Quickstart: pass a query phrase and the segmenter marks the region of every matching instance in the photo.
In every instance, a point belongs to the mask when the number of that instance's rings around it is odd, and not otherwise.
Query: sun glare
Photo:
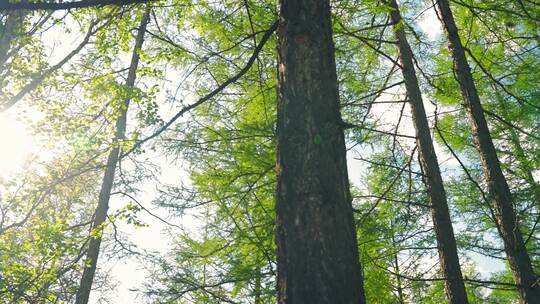
[[[28,131],[24,124],[9,115],[0,115],[0,177],[5,177],[18,171],[21,170],[25,162],[30,155],[34,147],[34,140],[32,136]]]

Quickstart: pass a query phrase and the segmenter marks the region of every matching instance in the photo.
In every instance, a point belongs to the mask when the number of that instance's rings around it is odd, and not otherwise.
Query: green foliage
[[[57,160],[54,164],[54,172],[45,172],[41,174],[29,174],[18,181],[24,187],[7,186],[3,189],[2,198],[3,207],[9,207],[4,212],[2,231],[0,235],[0,302],[8,303],[51,302],[67,303],[71,301],[72,292],[78,282],[67,278],[78,275],[78,263],[80,258],[81,240],[86,240],[86,223],[91,216],[86,205],[94,199],[93,195],[98,176],[90,173],[61,181],[62,177],[72,175],[68,165],[74,165],[73,159],[66,158]],[[10,224],[21,223],[10,228]]]

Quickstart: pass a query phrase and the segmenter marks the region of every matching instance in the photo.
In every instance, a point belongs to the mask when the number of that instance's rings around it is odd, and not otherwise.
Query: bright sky
[[[425,11],[420,18],[420,20],[418,23],[419,26],[424,32],[432,41],[436,39],[442,32],[442,26],[440,22],[434,9],[432,8]]]
[[[18,109],[14,108],[8,113],[0,114],[0,177],[6,178],[11,174],[22,170],[25,160],[36,150],[37,144],[23,123],[16,120],[14,116]],[[115,295],[114,303],[118,304],[129,303],[143,303],[142,298],[136,298],[137,294],[129,289],[140,287],[146,278],[147,274],[135,260],[116,261],[107,262],[103,258],[101,262],[104,269],[111,269],[113,275],[119,282]],[[160,251],[164,252],[168,247],[170,240],[160,232],[164,229],[164,224],[143,213],[142,218],[151,227],[135,229],[129,226],[121,225],[121,229],[130,235],[130,240],[143,249]],[[434,11],[431,9],[426,11],[420,20],[419,26],[433,42],[441,33],[441,27]],[[162,179],[179,182],[180,180],[187,181],[187,177],[181,169],[177,168],[163,157],[157,156],[156,160],[163,168]],[[352,160],[354,155],[350,154],[348,163],[352,183],[359,179],[365,167],[358,161]],[[481,270],[487,272],[500,268],[485,258],[475,258],[478,262]],[[151,203],[154,193],[152,184],[146,188],[147,192],[140,197],[140,201],[147,207],[151,207]],[[113,211],[116,206],[120,206],[126,201],[115,198],[111,201]],[[194,219],[186,217],[184,223],[193,227],[197,226]],[[387,115],[396,111],[387,109],[380,113]],[[163,211],[157,211],[158,215],[167,216]]]
[[[0,148],[0,176],[5,176],[17,172],[21,167],[26,159],[29,155],[28,151],[33,150],[34,144],[33,138],[27,131],[24,125],[12,117],[8,112],[4,114],[0,114],[0,142],[2,145]]]

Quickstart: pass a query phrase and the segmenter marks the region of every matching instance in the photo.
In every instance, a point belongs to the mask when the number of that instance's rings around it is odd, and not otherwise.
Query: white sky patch
[[[488,279],[490,275],[505,270],[505,263],[500,260],[483,255],[473,252],[468,252],[467,255],[471,257],[474,262],[478,272]]]
[[[532,172],[534,180],[538,183],[540,183],[540,168],[539,168]]]
[[[437,39],[440,34],[442,34],[442,27],[440,22],[435,11],[434,7],[432,7],[423,12],[418,23],[419,27],[422,29],[429,39],[433,41]]]

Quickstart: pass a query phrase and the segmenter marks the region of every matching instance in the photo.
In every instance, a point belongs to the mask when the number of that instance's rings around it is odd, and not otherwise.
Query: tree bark
[[[101,245],[103,229],[107,216],[110,196],[114,181],[115,171],[119,158],[122,142],[125,138],[127,115],[130,99],[126,98],[120,110],[120,115],[116,122],[116,130],[113,144],[115,145],[108,155],[106,170],[103,179],[98,202],[92,225],[92,233],[86,257],[84,270],[76,297],[76,304],[87,304],[94,278]],[[149,21],[150,8],[147,8],[143,16],[137,35],[126,82],[126,86],[130,88],[134,87],[140,56],[139,51],[141,50],[147,25]]]
[[[487,183],[490,199],[495,211],[496,223],[504,245],[506,253],[520,297],[520,303],[538,303],[540,296],[540,289],[537,276],[534,272],[518,224],[514,209],[510,190],[502,171],[484,114],[478,93],[459,35],[448,0],[437,0],[438,13],[446,31],[455,66],[457,79],[459,83],[464,100],[476,147],[479,152],[484,173]]]
[[[390,15],[393,26],[399,52],[399,57],[408,99],[410,105],[416,136],[416,141],[419,148],[420,163],[426,176],[424,181],[427,188],[431,208],[433,225],[436,236],[440,266],[445,279],[445,293],[450,304],[463,304],[468,303],[467,295],[462,275],[453,228],[450,216],[446,194],[431,136],[431,132],[427,118],[419,85],[413,62],[413,54],[407,39],[402,18],[396,0],[388,0],[391,8]]]
[[[13,12],[7,12],[4,24],[0,28],[0,76],[3,71],[4,65],[9,58],[9,52],[12,46],[12,41],[17,38],[17,36],[22,34],[22,28],[21,30],[26,13],[19,11]]]
[[[362,275],[359,259],[346,163],[346,152],[340,112],[329,0],[281,0],[280,19],[278,30],[278,56],[279,90],[277,135],[278,139],[277,158],[277,173],[278,177],[276,215],[278,276],[277,280],[278,294],[278,303],[288,304],[347,303],[365,303]]]

